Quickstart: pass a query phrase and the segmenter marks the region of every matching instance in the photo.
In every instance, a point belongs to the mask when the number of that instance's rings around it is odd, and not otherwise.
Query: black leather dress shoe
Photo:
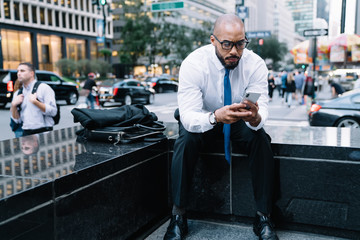
[[[258,236],[259,236],[259,240],[279,240],[278,235],[277,237],[276,233],[274,229],[274,226],[269,216],[264,216],[266,215],[260,216],[257,214],[255,218],[255,220],[253,228],[254,233]]]
[[[188,233],[188,229],[187,220],[186,216],[182,215],[173,215],[171,218],[171,220],[166,232],[165,237],[164,235],[164,240],[180,240],[184,239],[187,233]]]

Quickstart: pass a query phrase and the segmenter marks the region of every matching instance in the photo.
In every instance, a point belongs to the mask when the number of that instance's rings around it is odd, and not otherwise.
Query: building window
[[[59,4],[59,1],[58,0],[54,0],[54,4],[57,5]]]
[[[73,7],[71,5],[71,0],[67,0],[67,4],[68,8],[69,8]]]
[[[84,31],[85,31],[85,26],[84,25],[85,23],[84,18],[85,17],[81,16],[81,30]]]
[[[87,31],[90,32],[90,18],[87,18]]]
[[[44,25],[45,23],[45,12],[44,8],[40,8],[40,23]]]
[[[14,2],[14,6],[13,4],[14,8],[14,14],[15,20],[19,21],[20,19],[20,13],[19,6],[19,2]]]
[[[63,28],[67,28],[66,19],[66,14],[64,11],[62,14],[62,26]]]
[[[98,52],[97,45],[96,41],[90,41],[90,59],[93,60],[97,59],[98,57]]]
[[[68,38],[67,40],[66,38],[66,44],[67,56],[69,59],[78,60],[85,59],[85,40],[76,39],[72,39]]]
[[[19,31],[2,29],[1,31],[2,41],[1,41],[3,53],[3,67],[6,69],[17,69],[19,63],[24,62],[31,62],[31,58],[32,54],[31,46],[30,33],[28,32]]]
[[[37,23],[37,7],[36,6],[32,6],[32,21],[33,23]]]
[[[51,26],[53,25],[52,16],[52,10],[50,9],[48,9],[48,25]]]
[[[74,15],[70,14],[69,15],[69,28],[72,29],[73,27],[73,21],[72,23],[73,17],[72,16]]]
[[[55,11],[55,26],[57,27],[61,26],[59,24],[59,12],[57,11]]]
[[[29,17],[28,6],[29,5],[25,4],[23,6],[23,14],[24,20],[25,22],[29,22]]]
[[[78,30],[79,28],[79,23],[78,18],[80,17],[76,16],[75,17],[75,29]]]
[[[57,36],[51,35],[46,35],[38,34],[37,37],[37,44],[39,60],[39,69],[42,70],[54,71],[56,67],[55,66],[56,62],[62,58],[61,53],[61,38]]]
[[[4,0],[4,15],[6,19],[11,19],[10,6],[10,1],[8,0]]]
[[[93,25],[93,27],[92,32],[96,33],[96,22],[94,18],[92,23]]]
[[[65,6],[65,0],[61,0],[61,6]]]

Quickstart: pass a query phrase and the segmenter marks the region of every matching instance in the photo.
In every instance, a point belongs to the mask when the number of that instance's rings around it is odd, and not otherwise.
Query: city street
[[[297,104],[294,99],[291,108],[288,108],[286,104],[282,102],[277,91],[274,91],[273,101],[269,103],[269,118],[266,124],[269,125],[296,126],[309,126],[307,118],[306,106]],[[174,122],[176,121],[173,116],[174,110],[177,108],[176,93],[172,92],[165,92],[167,93],[156,94],[155,101],[153,105],[146,105],[146,107],[157,115],[160,121],[169,122]],[[61,105],[61,114],[60,123],[53,128],[58,129],[74,126],[73,117],[70,111],[75,107],[85,107],[85,97],[81,97],[75,106],[71,105],[66,105],[66,103],[61,101],[57,102]],[[8,103],[5,109],[0,109],[1,116],[0,114],[1,133],[0,140],[10,139],[14,137],[14,133],[11,130],[9,125],[10,117],[10,104]],[[330,96],[330,91],[328,87],[325,87],[319,95],[323,98]],[[106,103],[104,108],[117,107],[122,105],[116,103]]]

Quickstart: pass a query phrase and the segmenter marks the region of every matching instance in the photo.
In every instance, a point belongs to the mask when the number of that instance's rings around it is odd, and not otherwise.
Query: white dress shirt
[[[52,117],[56,115],[57,109],[56,105],[55,94],[53,90],[48,84],[42,83],[38,86],[36,93],[37,95],[37,99],[41,102],[45,104],[45,112],[43,112],[35,105],[31,103],[28,98],[31,93],[36,80],[30,83],[27,87],[23,87],[24,100],[21,105],[20,118],[16,119],[12,118],[16,123],[23,123],[22,129],[26,130],[30,130],[37,129],[45,127],[51,127],[54,125],[54,121]],[[18,91],[16,91],[13,97],[16,97],[18,95]]]
[[[224,82],[225,68],[215,54],[215,48],[211,43],[196,50],[189,55],[182,63],[179,74],[178,105],[182,124],[187,131],[196,133],[205,132],[213,128],[209,121],[209,114],[224,106]],[[259,113],[261,117],[261,121],[258,126],[253,127],[247,121],[245,125],[254,130],[262,128],[268,117],[268,83],[267,78],[268,74],[268,70],[263,60],[258,55],[247,49],[243,49],[243,54],[237,67],[230,71],[230,77],[232,97],[232,103],[240,103],[245,92],[254,92],[261,93],[258,103],[259,107]]]

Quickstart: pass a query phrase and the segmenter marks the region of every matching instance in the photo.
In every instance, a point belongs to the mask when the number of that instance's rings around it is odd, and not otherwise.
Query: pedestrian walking
[[[286,90],[286,86],[287,78],[288,73],[285,71],[283,71],[281,77],[281,86],[282,96],[281,94],[282,100],[282,102],[283,104],[285,99],[285,103],[287,101],[286,98],[284,98]]]
[[[274,76],[273,74],[269,74],[268,81],[268,90],[269,100],[272,101],[273,96],[273,92],[276,86],[275,85],[275,81]]]
[[[219,17],[216,21],[210,38],[211,44],[202,47],[189,54],[181,65],[179,75],[178,103],[179,107],[179,136],[175,142],[171,170],[172,193],[173,207],[171,220],[164,237],[165,240],[176,239],[184,239],[188,231],[186,212],[189,194],[189,188],[201,148],[205,145],[207,140],[215,141],[219,139],[224,139],[225,158],[230,164],[230,137],[234,144],[241,142],[246,143],[246,149],[250,160],[251,172],[253,179],[254,198],[256,203],[255,219],[253,229],[259,239],[278,240],[271,218],[274,182],[274,160],[269,137],[263,128],[268,116],[268,85],[267,81],[268,73],[265,62],[253,52],[246,49],[248,42],[245,35],[244,24],[238,16],[233,14],[226,14]],[[259,100],[254,102],[242,99],[249,92],[261,94]]]
[[[290,72],[287,74],[286,89],[286,98],[288,107],[290,108],[292,103],[293,96],[296,90],[295,80],[294,77],[294,73]]]
[[[57,109],[54,90],[51,87],[44,83],[39,84],[36,92],[32,92],[37,81],[35,78],[35,67],[30,63],[24,62],[26,63],[20,63],[17,69],[18,82],[22,84],[22,88],[16,91],[14,94],[10,109],[11,113],[11,118],[14,123],[21,125],[23,130],[23,136],[49,131],[53,130],[54,121],[53,117],[57,114]]]
[[[303,97],[303,86],[305,81],[305,77],[303,73],[296,70],[294,78],[295,82],[296,89],[295,96],[296,101],[301,105],[303,102],[302,95]]]
[[[342,87],[340,83],[333,82],[331,83],[331,87],[332,97],[335,98],[336,98],[345,92],[344,88]]]
[[[86,103],[88,108],[93,109],[95,108],[94,104],[95,102],[95,98],[93,94],[93,87],[97,87],[96,83],[94,79],[95,79],[95,74],[91,72],[91,73],[88,74],[88,78],[85,83],[83,89],[87,92],[85,93],[86,99]]]
[[[278,92],[280,98],[282,96],[281,87],[282,83],[281,79],[281,75],[282,74],[278,73],[274,75],[274,79],[276,88]]]

